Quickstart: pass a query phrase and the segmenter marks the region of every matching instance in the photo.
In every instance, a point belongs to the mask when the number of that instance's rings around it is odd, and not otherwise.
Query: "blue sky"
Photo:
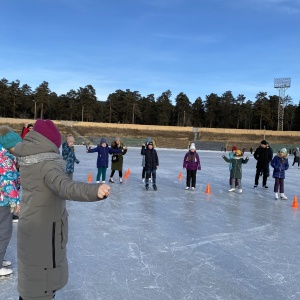
[[[244,94],[247,100],[254,100],[257,92],[266,92],[270,95],[278,95],[278,91],[274,88],[274,78],[291,77],[291,86],[285,93],[293,98],[294,103],[298,104],[300,97],[300,0],[107,0],[0,0],[0,77],[11,81],[19,79],[22,84],[29,84],[33,90],[44,81],[48,81],[50,90],[59,95],[90,84],[95,88],[99,100],[106,100],[108,95],[118,89],[137,91],[143,96],[153,93],[157,97],[169,89],[172,93],[172,101],[181,92],[185,93],[193,103],[198,96],[203,99],[212,92],[220,95],[229,90],[235,95]]]

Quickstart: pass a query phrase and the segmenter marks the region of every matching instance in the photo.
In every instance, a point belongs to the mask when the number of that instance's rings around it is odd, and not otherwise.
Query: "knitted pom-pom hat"
[[[41,119],[38,119],[35,123],[33,129],[35,131],[39,133],[48,139],[52,142],[59,148],[61,145],[61,135],[58,129],[54,123],[50,120],[49,119],[45,120]]]
[[[9,149],[14,148],[17,143],[22,142],[22,139],[20,135],[15,132],[14,131],[11,127],[5,125],[1,125],[3,126],[0,126],[0,143],[4,148],[8,150]]]

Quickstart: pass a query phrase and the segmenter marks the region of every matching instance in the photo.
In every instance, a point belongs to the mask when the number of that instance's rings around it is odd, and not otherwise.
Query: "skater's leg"
[[[187,170],[186,183],[186,187],[190,187],[190,184],[192,175],[192,171],[187,169],[186,172]]]
[[[105,182],[106,178],[106,172],[107,168],[106,167],[102,167],[102,171],[101,169],[102,175],[102,182]]]
[[[255,182],[256,187],[257,186],[259,181],[260,172],[261,172],[260,168],[257,167],[256,169]]]
[[[192,170],[191,174],[192,180],[192,188],[195,188],[196,184],[196,176],[197,170]]]
[[[101,173],[102,172],[101,168],[97,168],[98,171],[97,172],[96,181],[100,181]]]
[[[279,189],[280,193],[284,193],[284,180],[285,179],[281,178],[279,180]]]
[[[152,172],[152,185],[155,186],[156,184],[156,169],[153,169]]]

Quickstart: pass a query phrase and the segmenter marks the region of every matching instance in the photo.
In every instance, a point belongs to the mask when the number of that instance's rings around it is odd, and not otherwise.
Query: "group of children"
[[[289,167],[287,149],[283,147],[273,158],[273,151],[264,139],[254,153],[254,157],[257,161],[254,187],[257,188],[259,176],[263,175],[263,188],[268,188],[266,182],[269,175],[269,166],[273,166],[273,177],[275,181],[274,187],[275,199],[279,198],[279,192],[281,200],[288,200],[284,193],[284,186],[285,172]],[[109,182],[114,183],[113,177],[115,170],[119,170],[119,180],[122,184],[123,155],[127,153],[127,148],[121,142],[118,136],[109,148],[105,139],[101,137],[100,144],[94,148],[89,147],[86,151],[88,153],[98,152],[97,165],[98,170],[97,177],[98,184],[102,175],[102,183],[105,183],[106,173],[109,161],[109,154],[112,154],[112,169]],[[149,189],[149,183],[152,181],[153,190],[157,190],[156,179],[156,173],[159,163],[157,152],[154,148],[152,139],[148,137],[142,146],[141,153],[143,157],[142,162],[142,180],[145,184],[146,191]],[[242,194],[242,165],[248,163],[249,157],[244,158],[244,152],[233,146],[229,156],[222,155],[222,158],[229,164],[230,178],[229,177],[230,192],[237,191]],[[196,179],[197,171],[201,169],[200,157],[196,151],[195,143],[191,143],[188,152],[184,155],[183,164],[183,168],[186,169],[186,190],[195,190],[196,186]],[[72,159],[73,163],[72,172],[74,171],[74,162],[77,162],[74,152],[70,152],[75,156]],[[65,155],[64,144],[63,145],[63,157],[66,159]]]
[[[257,160],[256,169],[255,181],[254,188],[257,188],[259,176],[262,175],[263,177],[263,188],[267,189],[268,188],[266,184],[267,178],[269,175],[269,166],[273,167],[273,176],[271,176],[275,179],[274,188],[275,198],[277,201],[280,193],[280,200],[286,200],[288,199],[284,193],[284,187],[285,171],[289,168],[288,155],[287,148],[282,148],[273,158],[273,151],[267,146],[268,144],[264,139],[261,143],[260,147],[257,148],[254,154],[254,158]],[[224,155],[222,156],[224,160],[230,164],[229,168],[230,172],[230,178],[229,182],[230,186],[229,192],[234,192],[237,188],[240,194],[242,192],[242,186],[241,182],[242,176],[242,164],[246,164],[249,160],[249,157],[243,158],[243,152],[239,150],[233,145],[232,151],[229,158]]]

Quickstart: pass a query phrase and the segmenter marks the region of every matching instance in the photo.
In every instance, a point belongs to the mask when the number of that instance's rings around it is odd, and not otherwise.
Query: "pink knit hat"
[[[50,120],[49,119],[45,120],[41,119],[38,119],[35,123],[33,129],[35,131],[39,133],[48,139],[52,142],[59,148],[61,145],[61,135],[58,129],[54,123]]]

